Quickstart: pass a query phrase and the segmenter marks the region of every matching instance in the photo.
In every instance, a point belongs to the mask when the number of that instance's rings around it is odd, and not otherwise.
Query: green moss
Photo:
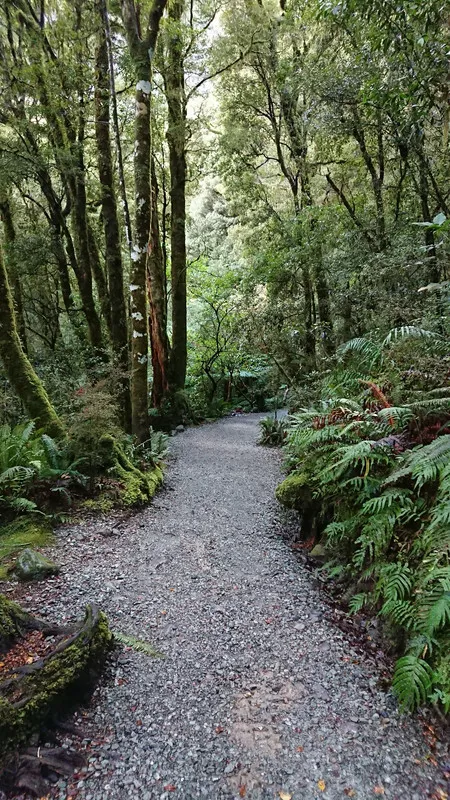
[[[106,497],[101,496],[95,499],[88,499],[84,501],[80,504],[80,507],[91,512],[106,513],[110,512],[114,508],[115,504],[113,500]]]
[[[276,490],[276,498],[281,504],[288,508],[300,511],[311,505],[312,499],[312,489],[309,476],[304,473],[297,473],[289,476],[281,483],[278,486]]]
[[[43,547],[52,543],[53,539],[53,532],[49,521],[41,515],[36,516],[30,515],[29,516],[21,517],[9,524],[0,528],[0,579],[6,579],[8,575],[8,571],[16,555],[25,547],[32,547],[36,548]]]
[[[0,653],[4,652],[7,648],[12,640],[20,633],[21,626],[25,624],[30,616],[17,605],[0,594]]]
[[[47,660],[40,668],[23,677],[20,682],[20,702],[17,702],[18,683],[14,681],[8,686],[4,683],[0,688],[0,748],[3,753],[24,742],[34,731],[69,699],[75,699],[91,670],[97,671],[113,641],[106,618],[101,612],[94,623],[92,615],[92,609],[88,608],[81,634],[67,647]]]
[[[163,472],[158,466],[148,472],[144,472],[135,467],[122,448],[111,435],[103,435],[100,440],[100,444],[105,461],[108,466],[110,474],[119,479],[123,486],[119,502],[125,507],[130,507],[148,502],[154,495],[163,480]]]

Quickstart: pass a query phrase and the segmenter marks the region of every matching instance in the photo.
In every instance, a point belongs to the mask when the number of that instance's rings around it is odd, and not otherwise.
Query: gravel
[[[87,711],[74,718],[87,731],[84,745],[89,755],[88,767],[71,782],[60,781],[52,796],[61,799],[70,796],[83,800],[153,800],[203,798],[216,800],[246,797],[255,800],[293,796],[292,800],[332,800],[349,797],[365,800],[380,795],[391,800],[418,800],[445,797],[441,771],[431,762],[421,718],[398,714],[393,697],[379,688],[379,676],[372,662],[353,649],[349,637],[326,618],[327,606],[315,582],[282,539],[283,515],[273,498],[281,473],[279,453],[256,446],[259,415],[244,415],[180,433],[172,440],[172,455],[166,486],[150,507],[129,518],[87,520],[60,528],[57,546],[48,552],[61,566],[61,574],[32,589],[20,589],[22,602],[31,610],[57,620],[78,617],[87,601],[99,602],[116,630],[151,642],[162,655],[159,659],[125,648],[113,660],[110,678],[102,680]]]

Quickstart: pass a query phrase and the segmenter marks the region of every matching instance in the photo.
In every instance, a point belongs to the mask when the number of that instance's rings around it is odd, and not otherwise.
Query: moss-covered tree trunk
[[[135,137],[134,160],[135,198],[135,226],[130,279],[130,297],[132,332],[132,386],[131,390],[132,412],[132,431],[141,442],[148,437],[149,424],[148,407],[148,325],[147,302],[147,264],[151,225],[151,178],[150,174],[151,152],[151,106],[150,102],[152,69],[152,62],[161,18],[167,0],[153,0],[146,26],[140,19],[133,0],[122,0],[122,17],[125,28],[136,81],[135,108]]]
[[[158,187],[154,159],[152,158],[151,170],[152,188],[151,233],[148,265],[149,326],[153,376],[152,389],[152,406],[159,408],[169,388],[169,361],[170,347],[167,332],[167,315],[166,282],[165,267],[161,242],[158,211]]]
[[[186,109],[183,51],[183,41],[181,28],[184,0],[169,0],[168,7],[169,24],[167,35],[167,57],[164,72],[165,89],[168,109],[168,121],[167,136],[170,160],[171,252],[172,345],[170,369],[171,383],[174,389],[183,389],[185,384],[187,360],[187,291],[186,268]]]
[[[14,302],[18,332],[19,336],[24,352],[27,353],[27,345],[26,330],[22,288],[20,276],[14,261],[14,245],[16,237],[16,233],[9,199],[5,197],[0,204],[0,212],[4,228],[5,247],[6,261],[10,276]]]
[[[38,426],[44,428],[52,437],[59,438],[64,435],[63,427],[56,413],[51,404],[43,386],[22,348],[17,330],[12,297],[7,274],[1,251],[0,252],[0,355],[10,382],[19,397],[24,404],[31,418],[35,419]]]
[[[107,12],[105,0],[97,0],[97,11],[99,19],[98,44],[96,58],[95,125],[98,169],[101,188],[101,205],[105,239],[105,252],[109,291],[109,324],[114,355],[121,372],[122,393],[121,403],[124,426],[126,430],[131,431],[131,405],[129,379],[129,363],[127,317],[124,290],[124,282],[120,232],[119,227],[111,147],[110,124],[110,88],[111,82],[105,21]]]

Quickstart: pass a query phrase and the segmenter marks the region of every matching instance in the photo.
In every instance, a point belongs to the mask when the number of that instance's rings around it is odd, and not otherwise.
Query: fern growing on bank
[[[401,648],[393,679],[393,688],[403,709],[414,709],[425,702],[438,702],[447,714],[450,710],[450,392],[445,387],[394,405],[389,398],[389,394],[367,375],[357,379],[352,376],[355,397],[332,396],[309,409],[302,409],[289,418],[285,451],[287,467],[307,475],[315,511],[315,527],[331,555],[329,569],[357,586],[358,590],[350,601],[349,610],[354,613],[364,610],[377,614],[390,625]],[[360,373],[383,368],[387,353],[403,339],[411,337],[432,341],[436,351],[444,348],[444,340],[428,331],[412,328],[393,330],[380,344],[362,338],[349,342],[339,350],[339,359],[351,359],[355,353],[361,361]],[[327,392],[334,379],[329,377],[325,387]],[[343,374],[339,363],[335,375]]]

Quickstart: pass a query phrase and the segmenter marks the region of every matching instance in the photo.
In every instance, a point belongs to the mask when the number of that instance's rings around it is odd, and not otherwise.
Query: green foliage
[[[33,422],[12,427],[5,425],[0,427],[0,507],[19,514],[36,511],[38,506],[29,496],[40,482],[49,482],[49,492],[67,491],[71,483],[84,484],[84,476],[76,469],[77,464],[73,462],[64,444],[58,444],[50,437],[37,431]],[[57,483],[64,475],[65,481],[64,487]]]
[[[106,434],[110,435],[119,440],[124,440],[124,436],[119,423],[119,411],[116,399],[105,381],[100,381],[95,384],[90,384],[80,388],[75,394],[72,409],[67,419],[68,445],[73,458],[82,465],[84,471],[91,476],[98,474],[106,465],[104,461],[104,451],[101,443],[102,437]]]
[[[8,575],[8,570],[12,565],[14,557],[21,552],[22,549],[28,547],[38,548],[51,544],[53,537],[52,529],[49,520],[41,514],[27,514],[27,516],[17,517],[14,521],[0,527],[0,579],[6,579]]]
[[[412,709],[425,702],[439,701],[448,710],[450,689],[447,655],[450,632],[450,436],[447,432],[450,419],[450,406],[445,392],[422,393],[420,400],[404,401],[396,407],[389,398],[389,390],[382,391],[375,378],[354,384],[356,393],[351,399],[329,397],[312,408],[291,414],[287,430],[287,463],[298,470],[308,464],[309,482],[317,508],[316,521],[334,566],[341,565],[346,578],[361,589],[349,601],[349,612],[356,613],[364,609],[378,614],[394,628],[400,651],[392,685],[403,707]],[[368,353],[372,371],[383,370],[382,360],[373,358],[373,351],[362,338],[355,347],[342,348],[342,354]],[[396,348],[400,338],[423,337],[416,332],[407,331],[390,338],[390,347]],[[328,376],[323,383],[325,396],[331,381]],[[295,473],[283,483],[295,482]],[[302,511],[302,499],[293,506]],[[327,525],[320,522],[331,518]]]
[[[286,437],[286,427],[285,420],[270,416],[260,421],[261,433],[259,443],[268,446],[278,446],[282,445]]]
[[[141,652],[152,657],[158,658],[162,658],[163,654],[156,649],[152,644],[146,641],[117,631],[113,631],[113,636],[115,640],[127,647],[131,648],[137,652]]]
[[[428,663],[421,658],[411,655],[407,655],[397,661],[393,682],[393,688],[402,706],[407,709],[412,709],[424,703],[429,696],[432,683],[432,670]]]

